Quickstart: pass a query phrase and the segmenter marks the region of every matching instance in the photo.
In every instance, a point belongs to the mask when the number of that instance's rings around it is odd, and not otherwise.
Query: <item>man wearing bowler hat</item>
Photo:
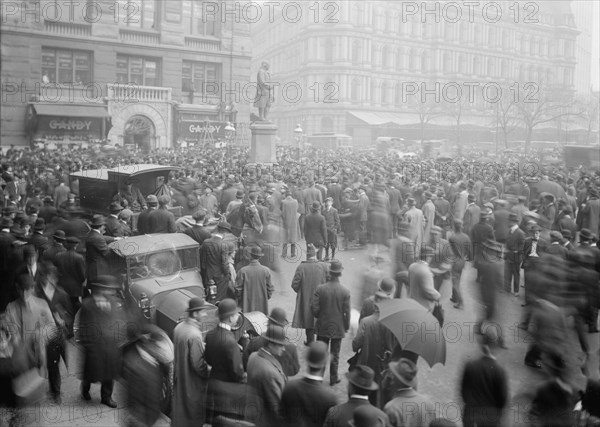
[[[140,235],[146,234],[150,233],[151,229],[150,224],[150,214],[157,209],[158,205],[158,199],[156,195],[150,193],[146,198],[147,209],[143,210],[138,217],[137,226],[137,230]]]
[[[90,389],[91,383],[101,382],[101,402],[112,408],[116,408],[117,404],[112,398],[114,379],[118,377],[120,369],[120,346],[124,340],[116,331],[123,331],[126,324],[125,313],[116,294],[122,288],[114,277],[106,275],[97,275],[88,285],[92,292],[91,297],[84,299],[80,312],[80,341],[85,351],[83,375],[81,385],[81,394],[84,400],[91,400]]]
[[[107,244],[119,239],[114,237],[104,236],[106,221],[103,215],[94,215],[91,224],[91,229],[86,238],[86,251],[87,277],[90,282],[95,280],[98,275],[107,273],[109,268],[107,257],[110,251]]]
[[[275,324],[269,324],[263,336],[265,343],[263,347],[256,352],[252,353],[248,361],[248,391],[255,394],[259,399],[261,410],[256,425],[268,427],[270,426],[277,427],[281,426],[280,417],[280,405],[281,397],[287,378],[280,363],[277,358],[281,356],[285,350],[286,340],[284,329],[283,327]]]
[[[201,329],[201,312],[206,306],[204,300],[198,296],[188,300],[187,317],[175,327],[173,334],[174,354],[174,386],[172,427],[185,427],[193,425],[203,425],[205,421],[206,396],[208,383],[208,366],[204,358],[205,354],[205,346]]]
[[[303,426],[308,427],[320,427],[324,424],[328,411],[337,404],[335,392],[323,384],[323,376],[327,361],[327,345],[319,340],[310,344],[307,354],[307,372],[304,377],[288,381],[283,391],[280,406],[283,419],[282,425],[289,427]]]
[[[328,346],[330,345],[331,358],[330,365],[330,385],[335,385],[341,381],[338,376],[339,355],[341,347],[341,341],[344,337],[350,326],[350,291],[341,285],[340,280],[343,271],[343,267],[340,261],[335,260],[331,262],[329,272],[330,278],[329,282],[318,286],[313,296],[311,306],[313,314],[316,320],[315,329],[318,340],[323,342]]]
[[[271,273],[269,269],[259,263],[259,260],[264,254],[260,246],[255,244],[247,248],[251,259],[250,263],[246,266],[242,267],[237,274],[235,288],[236,296],[242,311],[247,312],[260,311],[266,315],[268,314],[268,301],[271,297],[274,291],[274,287],[272,283]]]
[[[121,224],[119,220],[119,214],[123,209],[122,205],[117,201],[111,203],[109,208],[110,214],[106,220],[106,235],[113,237],[123,237],[124,235]]]
[[[534,222],[527,227],[531,237],[525,238],[523,253],[523,260],[522,267],[524,271],[525,303],[521,306],[526,307],[523,320],[518,327],[523,329],[527,329],[531,315],[531,305],[537,300],[540,286],[542,286],[540,279],[540,270],[542,266],[541,257],[546,251],[547,244],[546,241],[540,238],[541,227]]]
[[[66,291],[70,298],[72,306],[77,310],[81,306],[80,299],[85,296],[83,292],[86,281],[86,266],[84,256],[76,251],[79,241],[76,237],[67,237],[64,243],[66,250],[57,256],[54,263],[57,267],[58,271],[58,283],[60,287]]]
[[[523,258],[523,250],[525,239],[525,234],[519,227],[519,219],[517,213],[513,212],[509,214],[509,229],[505,244],[506,244],[505,264],[504,275],[504,288],[506,292],[511,292],[517,297],[519,293],[520,283],[520,271]]]
[[[378,408],[369,403],[369,396],[375,393],[379,387],[375,380],[375,374],[372,369],[367,366],[361,365],[357,365],[352,371],[346,374],[348,381],[348,385],[347,390],[349,398],[347,402],[334,406],[328,412],[324,427],[346,427],[353,418],[353,414],[357,408],[367,407],[382,420],[381,427],[386,427],[389,423],[387,415]]]
[[[321,214],[321,205],[319,201],[314,201],[310,208],[310,214],[307,214],[304,221],[305,238],[307,245],[311,244],[314,245],[317,250],[317,259],[321,261],[323,249],[327,244],[327,233],[326,220]]]
[[[65,232],[62,230],[57,230],[52,234],[52,238],[47,249],[43,253],[42,261],[49,261],[56,264],[56,260],[58,255],[65,251],[64,243],[66,238]]]

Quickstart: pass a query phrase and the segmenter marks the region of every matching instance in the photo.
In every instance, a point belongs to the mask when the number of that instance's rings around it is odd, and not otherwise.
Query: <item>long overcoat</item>
[[[421,250],[420,249],[423,243],[424,235],[425,222],[425,218],[421,210],[413,207],[406,212],[404,216],[405,217],[405,221],[409,223],[409,232],[410,236],[415,244],[417,250]]]
[[[268,301],[271,297],[274,291],[270,270],[266,267],[260,264],[258,260],[252,260],[248,265],[240,269],[237,275],[236,282],[236,294],[240,303],[240,306],[243,312],[259,311],[268,316]]]
[[[208,382],[208,372],[204,356],[205,347],[201,330],[196,321],[187,317],[183,322],[176,326],[174,330],[174,381],[173,412],[172,427],[203,425],[205,418],[206,397]]]
[[[345,334],[349,329],[351,312],[350,307],[350,291],[341,285],[338,279],[334,277],[331,281],[318,286],[313,296],[311,307],[313,314],[316,318],[315,329],[317,336],[332,338],[344,338]]]
[[[283,226],[283,235],[284,233],[283,242],[286,243],[297,243],[299,240],[299,230],[298,213],[299,205],[297,200],[288,195],[281,203],[281,214]]]
[[[257,425],[268,427],[275,427],[282,424],[279,418],[281,397],[287,378],[283,371],[282,366],[276,358],[262,348],[250,356],[248,363],[248,391],[257,395],[261,404],[261,413],[260,417],[257,421]]]
[[[312,297],[318,286],[327,281],[327,264],[313,260],[302,261],[297,268],[292,283],[292,289],[297,293],[295,310],[292,324],[293,328],[314,329],[314,317],[311,308]]]

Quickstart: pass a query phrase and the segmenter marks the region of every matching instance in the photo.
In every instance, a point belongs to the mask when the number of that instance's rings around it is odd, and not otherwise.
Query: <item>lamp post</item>
[[[294,133],[296,145],[297,153],[297,160],[300,161],[301,144],[303,131],[300,124],[297,124],[296,128],[294,129]]]
[[[231,155],[230,146],[236,131],[235,128],[231,122],[228,122],[224,129],[225,133],[225,137],[227,146],[227,153],[228,161],[231,162]]]

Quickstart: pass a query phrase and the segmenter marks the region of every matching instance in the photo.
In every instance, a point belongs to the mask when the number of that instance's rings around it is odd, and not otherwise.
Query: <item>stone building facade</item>
[[[181,135],[182,122],[201,124],[234,121],[247,122],[250,107],[248,103],[231,103],[236,100],[227,94],[223,87],[248,82],[251,62],[251,42],[248,24],[240,20],[228,19],[216,9],[207,9],[204,2],[193,0],[25,0],[3,4],[1,33],[2,89],[1,146],[28,145],[35,143],[83,144],[108,140],[112,144],[133,144],[147,148],[168,148],[191,135]],[[210,2],[222,9],[234,1]]]

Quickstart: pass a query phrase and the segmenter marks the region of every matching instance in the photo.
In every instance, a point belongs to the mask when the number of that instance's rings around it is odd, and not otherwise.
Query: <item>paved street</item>
[[[441,415],[456,422],[460,421],[460,402],[458,390],[458,381],[464,361],[479,356],[476,337],[473,332],[473,326],[481,308],[477,301],[477,292],[474,281],[474,271],[469,264],[463,275],[463,286],[465,298],[465,310],[455,310],[447,299],[444,305],[446,316],[444,331],[448,339],[446,366],[437,365],[432,368],[419,358],[419,391],[429,394],[438,405]],[[63,370],[63,402],[60,406],[47,402],[27,410],[27,424],[33,426],[55,426],[59,425],[78,426],[117,426],[125,420],[126,411],[122,409],[113,410],[99,403],[99,384],[92,386],[92,402],[84,402],[79,395],[80,350],[71,344],[69,350],[69,371]],[[499,298],[499,313],[509,349],[499,351],[498,360],[508,370],[510,381],[510,392],[513,397],[507,419],[508,425],[523,425],[526,420],[527,406],[526,395],[534,390],[537,383],[544,380],[544,373],[527,367],[523,363],[528,335],[516,328],[520,315],[521,299],[502,293]],[[360,306],[361,284],[362,277],[369,265],[367,250],[358,249],[339,253],[339,257],[345,268],[341,282],[352,290],[352,304],[355,309]],[[290,285],[298,262],[281,261],[281,271],[276,278],[276,292],[270,303],[270,307],[278,306],[285,309],[291,322],[295,304],[295,295]],[[305,354],[304,335],[299,331],[289,327],[287,336],[299,346],[301,360]],[[346,360],[352,356],[351,341],[349,337],[343,341],[340,362],[340,372],[347,368]],[[346,383],[345,379],[335,387],[340,400],[346,399]],[[123,389],[118,384],[115,388],[115,400],[123,405],[124,400]],[[168,419],[164,418],[158,425],[169,425]],[[326,382],[329,379],[326,371]]]

